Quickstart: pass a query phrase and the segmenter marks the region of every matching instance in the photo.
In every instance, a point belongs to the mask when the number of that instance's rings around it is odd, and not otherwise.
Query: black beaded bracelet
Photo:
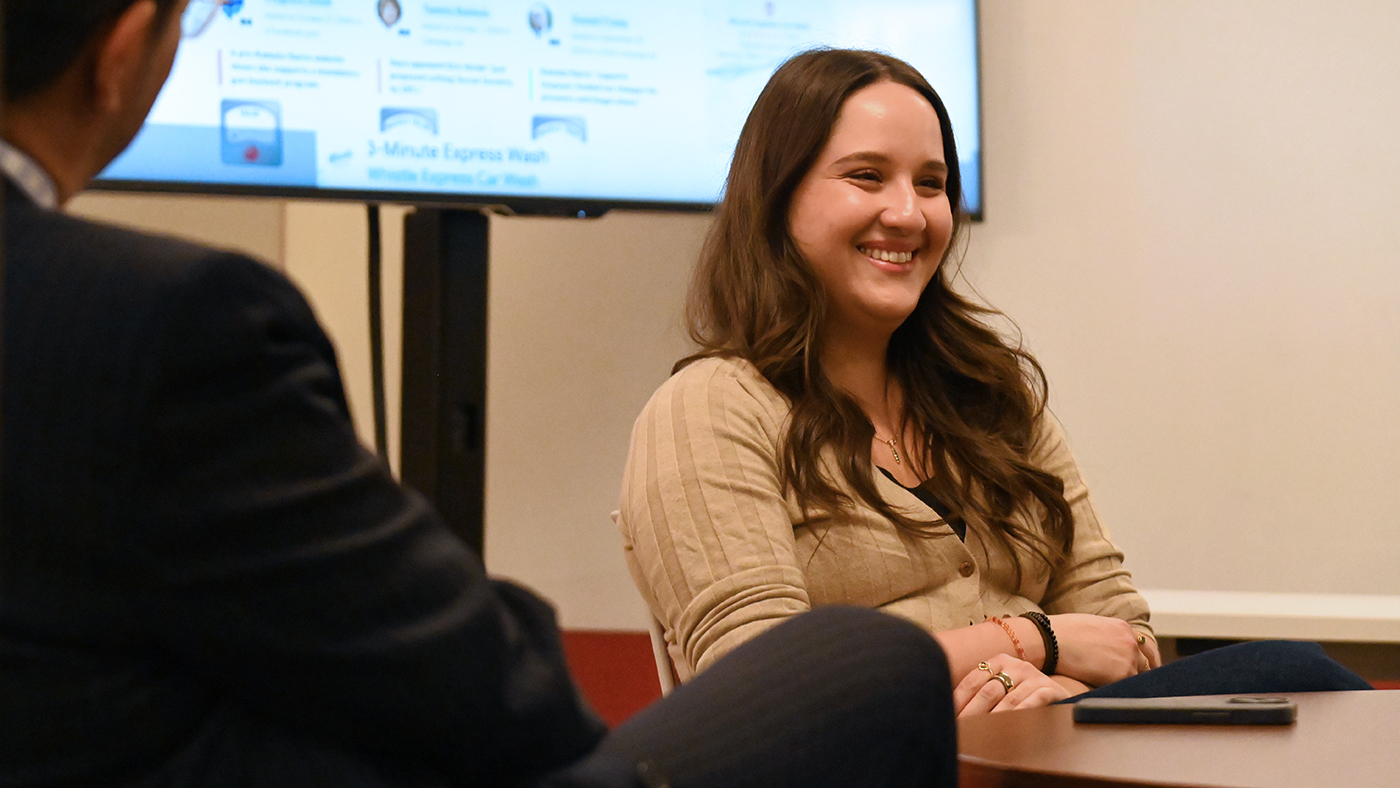
[[[1058,643],[1048,616],[1038,611],[1030,611],[1020,615],[1034,623],[1040,632],[1045,646],[1045,658],[1042,669],[1042,673],[1049,676],[1054,674],[1058,664]]]

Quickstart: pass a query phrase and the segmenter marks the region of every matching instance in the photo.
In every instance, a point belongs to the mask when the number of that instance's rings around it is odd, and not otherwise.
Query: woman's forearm
[[[1061,675],[1055,675],[1050,677],[1054,682],[1064,688],[1070,693],[1070,697],[1089,691],[1093,688],[1075,679]]]
[[[997,654],[1005,654],[1020,657],[1008,632],[998,623],[989,620],[980,624],[935,633],[935,637],[947,656],[951,678],[955,686],[968,674],[977,668],[978,664]],[[1046,655],[1044,644],[1038,629],[1034,623],[1024,618],[1013,617],[1000,619],[1015,633],[1026,661],[1038,668],[1043,667]]]

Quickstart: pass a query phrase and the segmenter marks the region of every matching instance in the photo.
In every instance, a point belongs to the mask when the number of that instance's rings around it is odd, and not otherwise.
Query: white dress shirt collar
[[[0,138],[0,170],[37,205],[48,210],[56,210],[59,206],[57,189],[53,180],[45,170],[28,155]]]

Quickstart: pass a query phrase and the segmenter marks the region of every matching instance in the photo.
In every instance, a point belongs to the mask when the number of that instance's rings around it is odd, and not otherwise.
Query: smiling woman
[[[1045,703],[1138,673],[1159,662],[1143,602],[1095,515],[1059,427],[1044,411],[1045,385],[1036,361],[981,322],[994,312],[956,293],[949,258],[962,224],[960,172],[950,119],[936,92],[911,66],[883,54],[819,49],[797,56],[776,72],[743,127],[720,208],[693,280],[688,316],[691,335],[700,348],[655,395],[636,424],[618,519],[635,579],[665,629],[671,654],[684,678],[788,616],[828,603],[876,607],[914,620],[938,636],[949,656],[953,679],[981,694],[960,704],[972,712]]]
[[[956,293],[949,256],[962,223],[960,174],[951,124],[936,91],[909,65],[881,53],[818,49],[793,58],[773,74],[742,130],[718,213],[692,282],[688,320],[698,351],[680,362],[637,419],[617,517],[633,576],[665,630],[668,647],[682,679],[707,668],[722,655],[785,619],[826,604],[872,607],[915,621],[936,636],[948,657],[956,707],[965,715],[1041,705],[1082,693],[1148,696],[1353,689],[1367,686],[1314,648],[1275,643],[1249,644],[1183,660],[1161,671],[1147,610],[1096,513],[1060,426],[1046,410],[1046,383],[1035,359],[984,324],[995,312]]]

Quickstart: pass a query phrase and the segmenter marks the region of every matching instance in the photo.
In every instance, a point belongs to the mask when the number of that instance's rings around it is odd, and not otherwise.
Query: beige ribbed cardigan
[[[910,619],[933,633],[1027,611],[1091,613],[1122,618],[1149,635],[1148,609],[1122,565],[1122,555],[1100,523],[1059,424],[1046,416],[1033,457],[1038,466],[1063,478],[1076,525],[1073,553],[1053,577],[1029,555],[1023,555],[1024,579],[1017,588],[1008,556],[980,538],[981,526],[970,522],[965,544],[945,525],[936,539],[911,536],[864,504],[833,515],[799,508],[793,495],[779,486],[779,450],[790,408],[784,398],[746,361],[711,358],[689,365],[659,388],[636,421],[616,519],[631,572],[654,616],[663,624],[671,656],[683,680],[781,620],[819,605],[845,604],[877,608]],[[911,493],[877,472],[874,479],[883,498],[911,517],[931,522],[938,516]]]

